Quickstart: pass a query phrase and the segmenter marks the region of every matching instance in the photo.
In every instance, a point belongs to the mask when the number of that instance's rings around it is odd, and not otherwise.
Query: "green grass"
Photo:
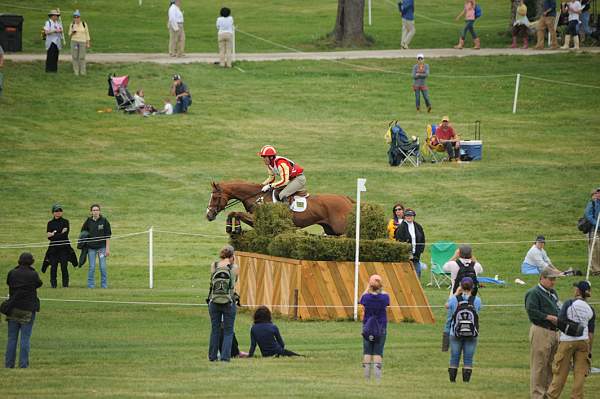
[[[329,50],[327,41],[322,39],[333,29],[337,10],[337,1],[304,0],[300,1],[278,0],[200,2],[188,0],[182,3],[185,14],[186,52],[217,52],[215,21],[222,6],[230,6],[239,32],[236,36],[236,48],[238,52],[277,52],[289,50],[244,34],[249,33],[279,44],[304,51]],[[144,0],[141,8],[135,0],[117,2],[108,0],[62,0],[51,3],[41,0],[32,0],[24,4],[13,2],[11,6],[5,1],[0,6],[2,12],[19,14],[25,17],[23,40],[24,52],[40,52],[45,51],[39,35],[49,8],[60,7],[65,27],[70,23],[72,10],[79,8],[90,27],[93,52],[167,52],[168,32],[166,28],[167,0]],[[411,48],[446,48],[456,44],[464,21],[455,21],[454,17],[462,10],[462,0],[423,0],[416,3],[416,32]],[[399,49],[401,34],[401,18],[395,0],[373,0],[373,26],[368,25],[367,11],[365,6],[365,33],[374,39],[373,49]],[[505,47],[509,40],[504,34],[509,24],[509,2],[482,0],[484,15],[475,25],[484,47]]]
[[[115,235],[141,231],[152,225],[158,229],[205,234],[210,237],[155,235],[155,290],[147,290],[147,244],[144,236],[112,240],[108,290],[85,290],[86,269],[72,271],[72,289],[50,290],[47,274],[39,296],[45,299],[68,299],[202,303],[208,286],[208,266],[225,240],[223,214],[211,224],[204,217],[212,180],[235,179],[260,181],[266,172],[255,152],[268,142],[306,168],[309,191],[355,195],[356,177],[367,177],[367,190],[362,199],[390,208],[398,200],[414,208],[430,242],[447,238],[458,242],[529,241],[542,232],[550,239],[582,238],[575,228],[592,187],[598,186],[599,99],[595,90],[522,79],[518,114],[511,114],[514,78],[481,79],[474,76],[522,73],[600,86],[599,55],[562,55],[539,57],[476,58],[433,60],[430,92],[434,107],[433,114],[415,114],[408,75],[412,62],[401,60],[353,61],[361,65],[402,72],[398,74],[370,72],[331,62],[239,63],[245,73],[202,65],[90,65],[87,78],[73,78],[69,64],[61,64],[59,75],[43,74],[43,64],[5,64],[5,95],[0,101],[0,243],[46,242],[44,229],[53,202],[61,201],[75,231],[81,225],[92,202],[101,203]],[[309,356],[305,359],[238,360],[227,366],[207,364],[208,322],[206,308],[44,301],[33,333],[32,368],[26,371],[0,369],[0,397],[20,397],[26,385],[29,397],[283,397],[363,397],[366,388],[360,377],[360,328],[357,323],[277,321],[289,348]],[[508,308],[487,307],[481,314],[482,330],[472,385],[449,387],[446,381],[447,354],[438,353],[444,312],[435,307],[436,326],[402,324],[389,327],[384,384],[369,389],[379,396],[438,397],[442,391],[450,397],[526,397],[528,390],[528,321],[521,306]],[[423,137],[425,125],[447,114],[467,137],[464,124],[481,119],[485,160],[468,164],[423,165],[419,168],[389,168],[383,134],[389,120],[398,118],[409,133]],[[187,116],[145,118],[95,111],[113,106],[113,99],[106,96],[106,75],[111,72],[131,75],[131,88],[144,87],[148,102],[158,105],[167,94],[170,74],[180,72],[192,91],[194,103]],[[498,274],[511,283],[519,274],[519,266],[530,243],[473,246],[487,276]],[[548,243],[548,252],[558,267],[586,267],[585,241]],[[525,290],[536,282],[527,277],[527,286],[482,289],[484,304],[521,304]],[[242,348],[248,348],[250,317],[241,313],[235,325]],[[1,249],[0,276],[5,276],[22,249]],[[443,305],[445,291],[426,288],[431,305]],[[571,278],[559,283],[559,295],[564,299],[571,295]],[[588,395],[600,388],[600,380],[594,375],[585,382]],[[32,248],[39,266],[46,248]],[[0,332],[0,348],[6,341],[3,322]]]

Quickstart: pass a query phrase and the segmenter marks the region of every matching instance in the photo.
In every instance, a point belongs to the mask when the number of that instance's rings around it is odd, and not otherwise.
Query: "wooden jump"
[[[235,252],[240,268],[237,291],[240,295],[242,304],[254,308],[264,304],[275,312],[294,318],[329,320],[353,318],[354,262],[346,262],[298,260],[245,252]],[[382,276],[385,290],[390,296],[390,308],[388,308],[388,318],[390,322],[414,321],[418,323],[434,324],[434,316],[412,265],[408,263],[361,262],[359,269],[359,293],[364,292],[369,276],[376,273]],[[418,307],[393,307],[395,306],[420,306]]]

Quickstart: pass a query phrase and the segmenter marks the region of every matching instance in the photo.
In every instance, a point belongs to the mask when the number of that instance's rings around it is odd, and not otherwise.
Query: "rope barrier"
[[[219,235],[211,235],[199,233],[195,233],[179,232],[164,230],[154,229],[153,231],[157,233],[170,234],[177,235],[192,236],[196,236],[214,238],[229,238],[229,236]]]
[[[579,87],[587,88],[600,89],[600,86],[597,86],[584,84],[569,82],[561,81],[557,80],[553,80],[526,75],[521,74],[521,76],[529,79],[547,82],[551,83],[569,85]]]
[[[0,244],[0,249],[32,248],[44,247],[61,246],[67,244],[71,244],[71,240],[60,240],[53,242],[26,243],[4,244]],[[129,237],[138,235],[147,234],[148,230],[145,231],[111,236],[105,236],[99,237],[92,239],[86,239],[82,241],[91,242],[102,241],[108,238],[112,240],[113,239],[117,239]],[[72,241],[78,241],[77,239]]]

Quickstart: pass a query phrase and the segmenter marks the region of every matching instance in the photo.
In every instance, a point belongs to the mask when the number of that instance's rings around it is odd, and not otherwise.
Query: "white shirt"
[[[411,237],[412,250],[413,254],[415,253],[416,243],[416,239],[415,228],[414,223],[411,223],[405,220],[404,222],[406,223],[408,227],[408,231]]]
[[[218,33],[233,33],[234,25],[233,17],[231,16],[227,16],[229,17],[218,17],[216,21],[216,26],[218,30]]]
[[[143,97],[142,97],[137,94],[135,94],[134,97],[134,104],[136,108],[140,108],[145,106],[145,102]]]
[[[165,103],[163,110],[163,113],[167,115],[172,115],[173,113],[173,108],[172,104],[168,103]]]
[[[183,24],[184,20],[183,13],[180,9],[176,4],[172,4],[168,11],[169,23],[169,27],[175,31],[179,31],[179,28],[178,24]]]
[[[456,261],[449,261],[444,264],[443,269],[446,273],[451,273],[452,287],[454,286],[454,283],[457,276],[460,268]],[[483,269],[479,262],[475,262],[474,268],[476,275],[479,276],[483,271]],[[458,258],[464,266],[471,262],[471,259]]]
[[[529,250],[526,255],[524,262],[531,265],[536,266],[540,271],[547,267],[552,265],[551,261],[547,255],[546,251],[544,249],[540,249],[534,244]]]
[[[48,51],[49,48],[53,42],[60,50],[61,48],[61,33],[55,32],[58,28],[62,29],[62,24],[58,20],[55,22],[50,19],[45,23],[44,28],[46,35],[45,46]]]
[[[567,310],[567,318],[573,321],[584,325],[584,330],[582,336],[578,337],[568,336],[561,331],[559,341],[571,341],[588,340],[589,336],[588,328],[588,324],[594,314],[592,309],[588,303],[577,298]]]
[[[574,20],[579,21],[579,15],[581,15],[575,12],[580,12],[582,9],[581,3],[579,1],[575,1],[571,3],[569,3],[568,7],[569,11],[569,15],[568,20],[570,21]]]

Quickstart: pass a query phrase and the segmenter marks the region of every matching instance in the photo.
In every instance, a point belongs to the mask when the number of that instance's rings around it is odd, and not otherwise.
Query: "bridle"
[[[208,206],[206,211],[213,211],[217,214],[222,211],[230,208],[240,203],[244,203],[245,201],[258,195],[262,193],[262,191],[259,191],[242,199],[235,199],[232,201],[227,201],[226,205],[221,208],[221,201],[223,197],[223,190],[219,189],[212,190],[211,197],[216,198],[217,202],[217,206],[215,207]],[[257,203],[262,201],[262,196],[255,201]]]

